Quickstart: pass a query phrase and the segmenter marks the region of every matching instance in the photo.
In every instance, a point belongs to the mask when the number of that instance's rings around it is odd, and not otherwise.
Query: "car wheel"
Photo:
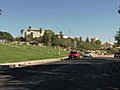
[[[69,61],[70,60],[73,58],[69,57]]]

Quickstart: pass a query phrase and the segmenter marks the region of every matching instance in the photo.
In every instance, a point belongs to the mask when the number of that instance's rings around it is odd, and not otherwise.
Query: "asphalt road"
[[[93,58],[95,59],[91,59],[73,60],[63,60],[61,61],[48,64],[45,65],[33,66],[22,68],[11,69],[5,70],[1,70],[0,73],[0,90],[120,90],[120,61],[110,58]]]

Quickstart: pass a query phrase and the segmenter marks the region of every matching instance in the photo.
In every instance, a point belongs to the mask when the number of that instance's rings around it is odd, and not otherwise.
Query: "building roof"
[[[105,44],[114,45],[112,42],[105,42],[103,45]]]
[[[31,28],[27,30],[34,31],[39,31],[41,29],[37,28]]]

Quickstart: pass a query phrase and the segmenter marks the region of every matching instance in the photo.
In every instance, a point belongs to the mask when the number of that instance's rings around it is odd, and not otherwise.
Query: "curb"
[[[16,68],[20,68],[28,66],[39,65],[46,64],[58,61],[59,61],[63,58],[57,58],[55,59],[50,59],[40,60],[30,61],[22,62],[8,63],[1,63],[0,65],[0,69],[4,70],[7,69]]]

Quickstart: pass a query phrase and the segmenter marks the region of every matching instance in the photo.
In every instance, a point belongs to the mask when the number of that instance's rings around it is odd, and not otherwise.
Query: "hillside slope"
[[[0,63],[13,62],[27,61],[32,60],[40,60],[45,59],[58,58],[67,56],[67,52],[58,50],[56,49],[51,48],[47,47],[31,46],[22,45],[16,46],[11,45],[7,44],[0,44]]]

